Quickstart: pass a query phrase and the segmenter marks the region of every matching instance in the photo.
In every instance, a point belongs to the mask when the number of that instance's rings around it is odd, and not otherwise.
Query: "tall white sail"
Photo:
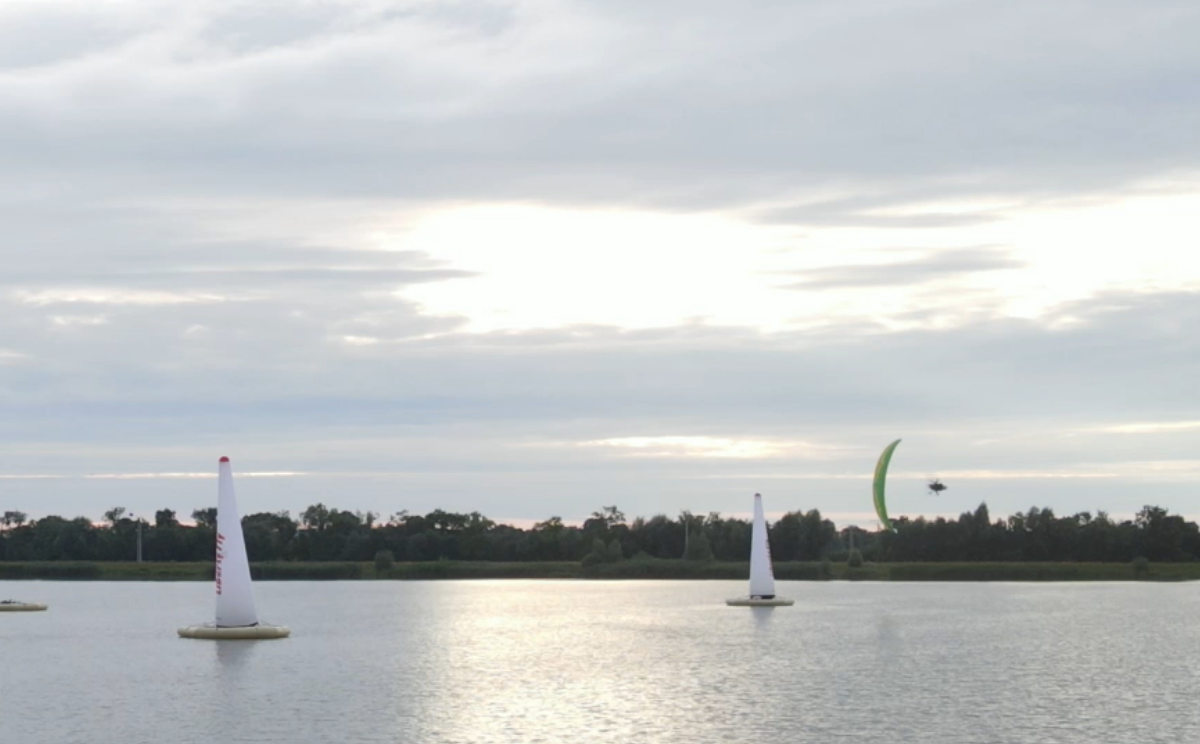
[[[769,547],[767,527],[760,495],[755,493],[750,564],[750,597],[772,597],[775,593],[775,587]]]
[[[216,568],[216,627],[241,627],[252,626],[258,623],[246,549],[240,518],[237,508],[230,462],[227,457],[221,457],[219,465],[219,483],[217,525]]]

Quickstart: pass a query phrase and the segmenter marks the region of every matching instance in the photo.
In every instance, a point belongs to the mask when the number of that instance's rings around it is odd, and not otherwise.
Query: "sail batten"
[[[750,564],[750,597],[773,597],[775,593],[775,585],[771,560],[767,528],[762,502],[761,495],[755,493]]]
[[[217,628],[254,626],[258,624],[248,560],[239,512],[237,508],[231,466],[228,458],[222,457],[219,466],[216,560],[215,578],[216,600],[216,624]]]

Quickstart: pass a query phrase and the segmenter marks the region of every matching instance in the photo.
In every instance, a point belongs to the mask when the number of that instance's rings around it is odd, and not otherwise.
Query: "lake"
[[[1200,742],[1200,588],[1192,584],[1036,584],[780,583],[779,592],[798,600],[794,608],[725,608],[723,598],[746,593],[744,582],[445,581],[443,582],[258,582],[255,589],[262,619],[292,626],[291,639],[256,643],[196,641],[176,638],[177,626],[212,620],[212,585],[202,583],[0,582],[0,597],[48,602],[46,613],[0,614],[0,741],[8,743],[414,742],[944,742],[949,743]]]

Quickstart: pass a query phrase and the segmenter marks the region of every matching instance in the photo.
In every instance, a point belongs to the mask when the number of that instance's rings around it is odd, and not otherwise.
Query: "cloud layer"
[[[0,261],[0,508],[96,515],[112,505],[187,510],[213,502],[206,479],[106,477],[201,472],[223,453],[248,472],[296,474],[251,481],[248,509],[301,508],[315,499],[363,510],[477,509],[501,518],[577,517],[614,501],[630,512],[741,511],[753,491],[778,492],[771,507],[865,511],[864,476],[881,446],[899,435],[897,511],[953,512],[987,499],[995,514],[1036,505],[1130,513],[1149,501],[1185,512],[1199,474],[1194,458],[1200,265],[1194,254],[1200,174],[1200,8],[1186,2],[949,3],[934,0],[764,3],[749,11],[719,3],[216,2],[195,7],[146,0],[121,3],[0,3]],[[923,492],[922,477],[940,475],[952,486],[939,500]]]

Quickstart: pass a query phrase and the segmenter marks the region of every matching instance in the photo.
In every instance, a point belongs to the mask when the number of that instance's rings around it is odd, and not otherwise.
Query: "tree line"
[[[372,561],[385,554],[399,561],[561,561],[610,562],[642,557],[707,561],[745,561],[749,555],[751,528],[749,520],[686,512],[628,520],[617,506],[602,507],[579,526],[565,524],[560,517],[551,517],[526,529],[496,522],[477,512],[459,513],[437,510],[421,515],[398,512],[383,520],[376,513],[341,510],[318,503],[308,507],[295,520],[287,511],[250,514],[241,520],[251,561]],[[992,521],[985,503],[974,511],[962,513],[957,519],[894,519],[895,533],[849,527],[840,530],[817,510],[789,512],[769,526],[771,550],[774,561],[863,560],[882,562],[1045,561],[1127,562],[1139,558],[1164,562],[1200,560],[1200,527],[1159,507],[1146,506],[1131,520],[1115,521],[1103,512],[1058,516],[1050,509],[1034,509]],[[17,510],[0,514],[0,561],[134,561],[140,530],[145,561],[210,561],[214,559],[216,508],[197,509],[191,514],[194,524],[181,524],[174,510],[158,510],[151,521],[135,518],[120,507],[107,511],[101,524],[84,517],[47,516],[33,521]]]

